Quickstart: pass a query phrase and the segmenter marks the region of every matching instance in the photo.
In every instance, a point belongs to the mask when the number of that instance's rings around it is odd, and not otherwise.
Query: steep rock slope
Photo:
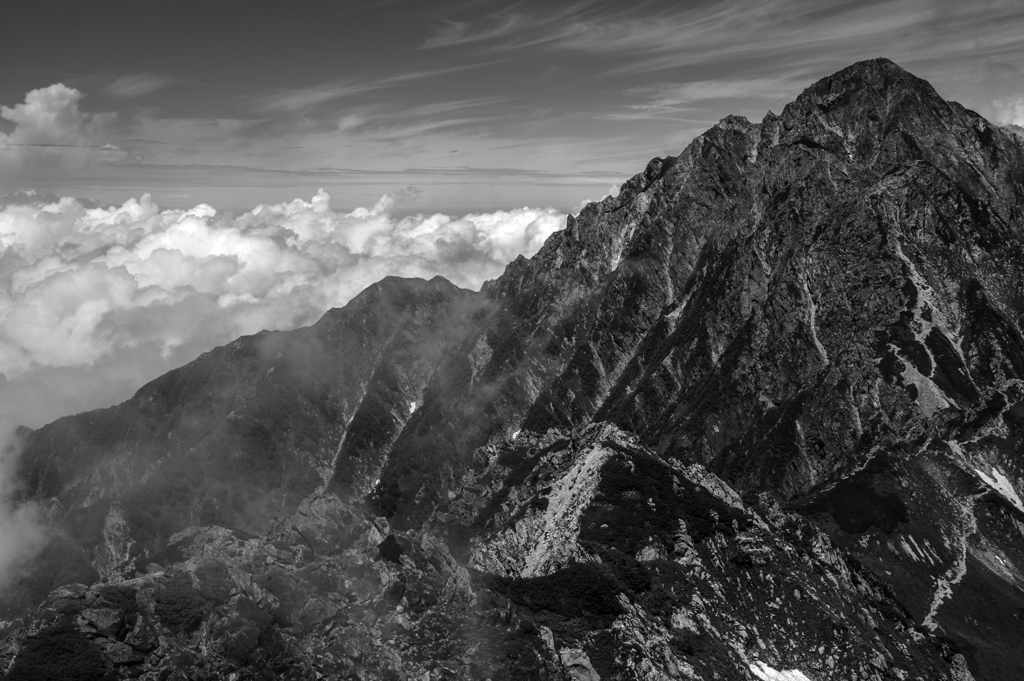
[[[55,536],[7,610],[41,602],[29,618],[8,627],[7,669],[17,679],[66,638],[94,669],[158,679],[176,665],[242,678],[268,664],[287,677],[403,678],[774,678],[790,669],[790,678],[1009,678],[1024,665],[1024,463],[1017,447],[1024,410],[1022,312],[1024,149],[1021,139],[957,105],[887,60],[872,60],[825,78],[760,125],[732,116],[694,140],[680,156],[654,160],[614,197],[588,206],[530,260],[520,258],[476,295],[442,282],[385,281],[308,330],[243,339],[149,385],[124,406],[56,422],[27,436],[23,465],[26,496],[49,503]],[[190,628],[158,614],[168,593],[181,595]],[[81,586],[42,594],[62,581],[91,582],[98,573],[127,591]],[[225,639],[228,623],[245,620],[251,635],[240,647]],[[125,625],[103,631],[96,617],[122,618]],[[116,614],[84,614],[96,603]]]
[[[812,86],[778,116],[769,115],[760,126],[732,117],[694,141],[680,157],[654,161],[616,196],[584,212],[530,261],[516,261],[491,290],[518,325],[519,351],[499,376],[525,376],[536,389],[504,413],[505,422],[531,432],[610,419],[668,458],[704,463],[741,491],[768,491],[817,520],[836,540],[895,587],[919,622],[959,639],[980,670],[998,677],[1019,668],[1022,631],[1021,474],[1016,425],[1024,345],[1020,335],[1024,158],[1020,140],[954,103],[944,102],[929,85],[884,59],[853,66]],[[382,507],[415,518],[422,505],[422,458],[404,475],[403,461],[425,450],[396,446],[385,471]],[[456,478],[467,460],[450,457]],[[559,372],[537,370],[551,356]],[[418,503],[403,502],[413,491]]]
[[[132,399],[116,407],[64,418],[26,436],[21,468],[23,495],[44,501],[56,533],[6,606],[11,610],[69,579],[86,580],[132,575],[134,558],[163,549],[171,535],[193,525],[218,524],[248,533],[264,533],[293,512],[307,495],[326,486],[337,471],[349,488],[368,490],[383,463],[386,447],[408,419],[438,363],[441,353],[489,303],[477,294],[459,289],[442,278],[426,281],[388,278],[364,291],[344,309],[330,311],[314,326],[289,333],[264,333],[238,339],[142,387]]]

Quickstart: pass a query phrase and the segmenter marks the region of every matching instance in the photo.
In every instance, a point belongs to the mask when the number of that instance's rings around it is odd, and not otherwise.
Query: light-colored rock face
[[[59,520],[35,581],[21,584],[22,606],[61,582],[127,578],[149,631],[101,635],[122,591],[95,607],[86,594],[52,597],[34,622],[68,623],[122,675],[140,663],[152,672],[212,659],[225,674],[267,665],[261,651],[307,675],[401,678],[703,678],[801,674],[814,679],[1003,678],[1021,666],[1024,556],[1020,439],[1024,433],[1024,208],[1024,145],[885,60],[872,60],[825,78],[760,125],[732,116],[693,141],[679,156],[654,160],[614,197],[584,208],[530,260],[520,258],[478,295],[442,282],[386,280],[308,330],[240,339],[145,387],[125,406],[61,421],[29,435],[23,478]],[[156,593],[181,595],[180,643],[144,648],[173,634],[157,627]],[[61,620],[62,601],[91,612],[82,622]]]
[[[102,542],[95,550],[95,557],[93,564],[102,581],[117,582],[134,573],[133,558],[135,546],[129,522],[126,519],[119,504],[113,503],[110,508],[104,521],[102,533]]]
[[[545,482],[550,483],[550,490],[546,495],[536,497],[536,501],[544,505],[543,510],[529,509],[521,519],[504,531],[474,548],[470,563],[473,567],[489,572],[515,577],[540,577],[586,558],[586,552],[581,550],[578,544],[581,514],[591,502],[599,484],[602,465],[615,452],[595,441],[590,447],[575,454],[574,460],[567,461],[556,453],[540,464],[553,464],[568,468],[558,476]]]

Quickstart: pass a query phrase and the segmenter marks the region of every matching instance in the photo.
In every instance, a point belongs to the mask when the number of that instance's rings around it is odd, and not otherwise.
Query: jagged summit
[[[812,97],[825,98],[834,96],[838,92],[848,92],[853,97],[864,98],[879,95],[884,98],[895,92],[913,92],[931,99],[940,99],[931,84],[907,71],[888,58],[880,57],[857,62],[812,84],[798,96],[796,102]]]
[[[41,603],[25,623],[8,628],[6,668],[24,671],[36,652],[67,635],[95,664],[153,679],[176,665],[244,674],[270,665],[278,674],[403,678],[761,678],[793,670],[811,679],[1003,679],[1024,666],[1024,534],[1022,436],[1024,432],[1024,143],[885,59],[863,61],[813,84],[781,112],[756,123],[729,116],[672,157],[654,159],[613,196],[587,206],[531,258],[519,258],[478,294],[440,280],[384,280],[308,329],[242,338],[152,383],[122,406],[65,419],[28,434],[20,473],[28,495],[51,508],[52,540],[7,602],[8,614]]]

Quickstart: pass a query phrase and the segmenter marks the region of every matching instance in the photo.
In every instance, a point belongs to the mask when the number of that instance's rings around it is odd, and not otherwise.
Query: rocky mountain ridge
[[[531,259],[519,258],[477,295],[442,281],[385,280],[307,330],[242,338],[142,388],[124,405],[61,420],[24,436],[23,495],[48,505],[52,539],[5,603],[8,618],[33,608],[5,628],[7,678],[31,678],[56,649],[74,651],[84,677],[193,678],[618,678],[1001,679],[1024,667],[1024,464],[1018,451],[1024,403],[1023,262],[1024,143],[886,60],[871,60],[823,79],[758,125],[732,116],[697,138],[679,156],[654,160],[614,196],[584,208]]]

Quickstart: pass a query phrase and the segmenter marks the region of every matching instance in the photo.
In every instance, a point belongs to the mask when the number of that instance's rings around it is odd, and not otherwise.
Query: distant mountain
[[[519,258],[477,294],[443,281],[386,279],[307,329],[242,338],[152,382],[120,406],[62,419],[25,435],[20,475],[24,497],[47,507],[52,539],[7,596],[0,666],[9,679],[42,678],[58,661],[81,678],[174,678],[549,679],[1009,679],[1024,668],[1024,335],[1024,140],[952,102],[886,59],[858,63],[814,84],[781,112],[757,124],[731,116],[694,140],[679,156],[653,160],[614,197],[589,205],[531,259]]]

